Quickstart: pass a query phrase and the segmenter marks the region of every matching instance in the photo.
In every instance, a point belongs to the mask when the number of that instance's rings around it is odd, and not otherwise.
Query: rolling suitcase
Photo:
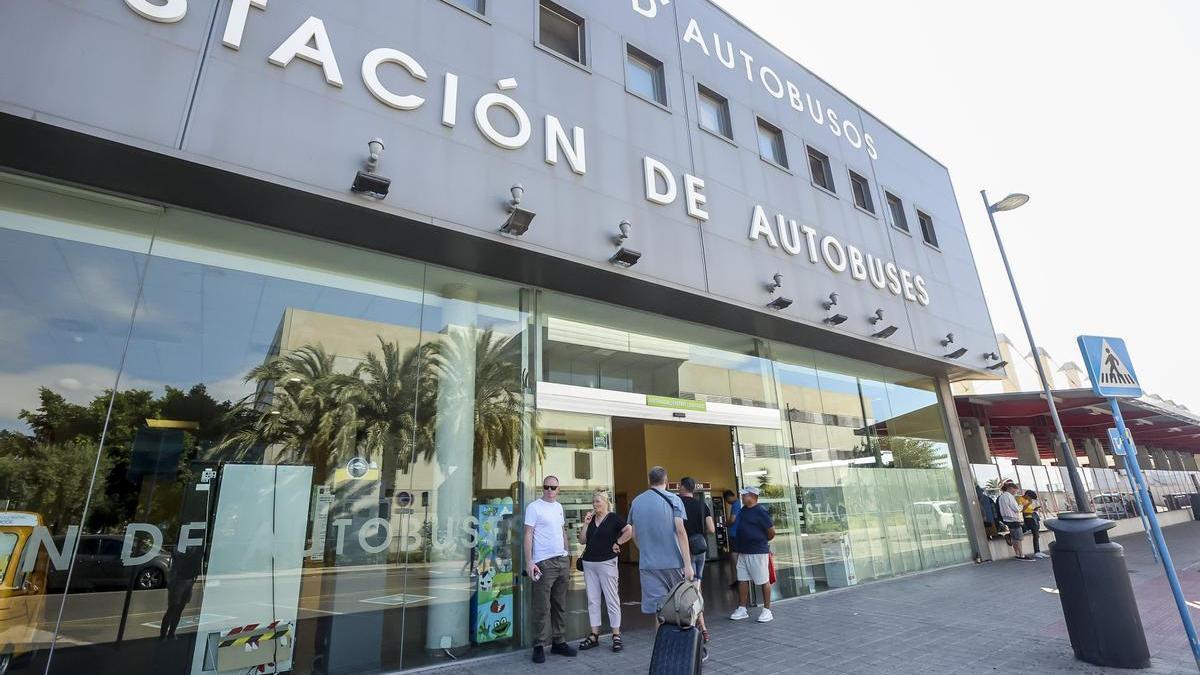
[[[668,624],[659,625],[655,639],[649,669],[650,675],[697,675],[701,673],[702,665],[702,650],[703,644],[701,631],[694,627],[684,627]]]

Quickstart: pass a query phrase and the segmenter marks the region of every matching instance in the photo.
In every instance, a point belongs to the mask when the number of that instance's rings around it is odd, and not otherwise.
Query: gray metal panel
[[[323,196],[401,216],[413,216],[464,233],[602,269],[719,297],[739,306],[761,308],[771,299],[764,286],[776,271],[784,275],[782,294],[796,301],[779,315],[812,326],[823,326],[821,300],[836,290],[849,320],[830,334],[871,342],[870,333],[892,323],[900,330],[883,344],[940,359],[946,351],[937,341],[949,331],[971,352],[954,366],[981,367],[980,354],[997,349],[986,307],[946,169],[705,0],[676,0],[648,20],[624,2],[606,3],[603,13],[591,2],[560,0],[588,20],[588,65],[581,68],[534,46],[536,2],[492,2],[487,22],[435,0],[289,1],[251,10],[239,52],[220,44],[230,3],[220,3],[192,104],[182,157],[298,185]],[[118,3],[9,1],[0,10],[0,55],[6,58],[0,101],[168,147],[174,144],[189,110],[191,82],[215,0],[192,0],[188,16],[177,25],[154,24]],[[756,203],[773,219],[777,213],[924,276],[933,302],[926,308],[810,260],[747,238]],[[485,140],[472,119],[475,101],[505,77],[515,77],[519,86],[509,93],[528,113],[534,129],[530,143],[518,150],[504,150]],[[267,63],[267,56],[310,15],[323,18],[345,83],[341,89],[325,83],[320,67],[297,58],[286,69]],[[380,46],[401,49],[417,59],[430,76],[423,84],[393,65],[380,70],[382,82],[396,92],[421,94],[428,100],[418,111],[394,111],[368,93],[359,71],[364,54]],[[587,175],[575,175],[563,158],[556,167],[545,164],[543,118],[547,113],[587,131]],[[626,41],[665,63],[666,109],[626,92],[624,66]],[[383,203],[365,202],[347,189],[374,135],[388,142],[379,171],[394,180],[390,197]],[[700,129],[696,121],[696,81],[730,98],[733,144]],[[642,157],[650,155],[672,168],[682,196],[676,203],[660,207],[643,198]],[[538,214],[528,234],[518,240],[497,235],[509,186],[519,182],[527,189],[524,205]],[[784,130],[791,169],[788,173],[759,159],[754,117],[761,116]],[[618,223],[625,218],[635,225],[629,245],[645,255],[632,271],[613,270],[608,264]],[[837,197],[811,186],[805,152],[808,143],[830,157]],[[684,172],[704,178],[710,221],[688,218],[682,198]],[[767,92],[757,74],[764,65],[805,93],[803,113]],[[872,179],[878,218],[853,207],[847,168]],[[831,107],[875,143],[879,160],[831,129],[824,109]],[[882,185],[905,198],[912,237],[887,227]],[[454,129],[441,125],[443,75],[449,70],[459,77],[458,120]],[[941,250],[921,243],[915,206],[934,216]],[[85,63],[55,40],[36,39],[46,35],[68,35],[74,44],[90,45]],[[714,32],[734,46],[735,67],[725,67],[715,53]],[[709,53],[680,39],[692,18],[698,22]],[[755,58],[750,82],[740,49]],[[883,308],[886,321],[875,327],[866,318]]]
[[[4,0],[0,5],[0,100],[6,103],[167,146],[176,146],[183,127],[203,46],[208,35],[215,0],[191,0],[189,13],[181,22],[169,25],[155,23],[139,18],[121,2],[86,0]]]

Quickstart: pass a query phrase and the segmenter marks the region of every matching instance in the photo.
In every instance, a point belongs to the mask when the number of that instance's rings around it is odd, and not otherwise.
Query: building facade
[[[548,474],[557,476],[572,536],[600,488],[624,511],[655,464],[699,479],[722,523],[722,490],[757,485],[775,520],[776,596],[790,597],[970,560],[982,547],[970,470],[949,384],[990,374],[999,350],[946,168],[706,0],[585,2],[581,0],[344,2],[241,0],[10,0],[0,7],[0,340],[0,557],[11,602],[3,617],[2,663],[34,672],[343,673],[409,669],[529,645],[529,582],[522,577],[521,513]],[[709,554],[718,563],[729,549],[721,526]],[[570,606],[584,607],[582,580],[572,581]],[[570,633],[582,635],[584,617],[572,612]]]

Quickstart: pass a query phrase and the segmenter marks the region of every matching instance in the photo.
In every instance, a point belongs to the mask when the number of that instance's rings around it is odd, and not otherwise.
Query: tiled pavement
[[[1151,673],[1155,675],[1197,672],[1162,569],[1151,557],[1144,534],[1118,539],[1123,544],[1153,659],[1150,671],[1105,670],[1073,659],[1057,595],[1045,591],[1055,586],[1049,560],[1030,563],[1011,560],[964,566],[776,603],[774,623],[732,622],[722,616],[709,619],[712,641],[704,672],[769,674],[780,673],[919,673],[923,675],[1002,672]],[[571,659],[550,655],[544,666],[533,666],[528,651],[457,664],[434,672],[489,675],[544,672],[555,675],[602,673],[646,673],[650,654],[649,633],[629,633],[622,654],[611,653],[606,638],[602,647]],[[1166,529],[1166,536],[1188,598],[1200,600],[1200,523],[1186,523]],[[1200,611],[1193,611],[1193,618],[1200,623]]]

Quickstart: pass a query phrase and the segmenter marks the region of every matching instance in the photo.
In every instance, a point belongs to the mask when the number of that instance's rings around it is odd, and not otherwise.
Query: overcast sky
[[[1027,343],[978,190],[987,189],[994,200],[1016,190],[1033,196],[1024,208],[997,216],[1038,344],[1060,362],[1080,360],[1074,338],[1081,333],[1125,336],[1144,388],[1200,412],[1200,356],[1191,350],[1200,341],[1199,262],[1200,224],[1196,208],[1200,177],[1194,167],[1200,148],[1195,120],[1200,108],[1200,3],[1194,0],[1127,2],[1067,1],[988,3],[953,1],[860,0],[852,4],[803,0],[716,0],[732,14],[945,164],[950,170],[996,330],[1007,333],[1025,352]]]

